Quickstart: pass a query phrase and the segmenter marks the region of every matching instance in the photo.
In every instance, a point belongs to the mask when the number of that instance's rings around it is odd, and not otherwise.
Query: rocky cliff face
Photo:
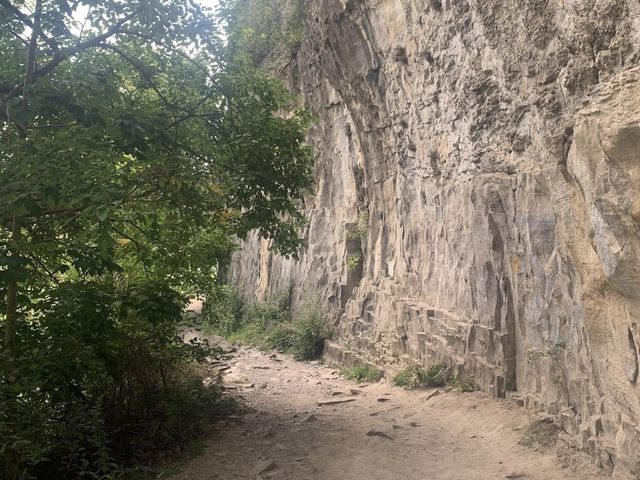
[[[329,362],[371,362],[391,370],[410,363],[447,362],[459,375],[473,377],[483,391],[556,414],[572,443],[591,454],[599,465],[621,478],[640,478],[640,391],[638,369],[640,337],[640,2],[636,0],[325,0],[308,2],[304,41],[288,69],[289,83],[300,91],[318,120],[311,134],[317,161],[317,191],[307,204],[310,225],[305,233],[308,246],[297,263],[271,255],[267,242],[251,238],[233,261],[232,279],[251,293],[290,288],[294,301],[305,289],[321,293],[336,327],[337,338],[325,346]]]

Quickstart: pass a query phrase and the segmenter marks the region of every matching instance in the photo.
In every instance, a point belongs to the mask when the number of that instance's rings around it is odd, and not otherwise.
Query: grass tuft
[[[556,442],[559,430],[559,427],[553,423],[552,419],[542,419],[531,422],[523,431],[518,444],[528,447],[538,447],[547,448],[554,445]]]
[[[379,380],[381,376],[379,370],[375,367],[371,365],[361,365],[342,369],[341,372],[344,377],[349,380],[355,381],[360,383],[365,382],[374,382]]]
[[[441,364],[433,364],[428,369],[419,365],[415,365],[407,367],[396,374],[393,379],[393,384],[409,389],[431,387],[444,387],[452,376],[449,368]]]
[[[463,392],[470,392],[476,389],[474,382],[470,379],[462,379],[455,376],[449,367],[443,364],[436,363],[426,368],[420,365],[415,365],[407,367],[396,374],[392,380],[395,385],[408,389],[443,387],[448,385],[459,389]]]

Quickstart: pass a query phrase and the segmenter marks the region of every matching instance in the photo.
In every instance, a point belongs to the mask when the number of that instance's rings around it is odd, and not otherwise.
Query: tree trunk
[[[18,320],[18,282],[15,276],[9,280],[7,285],[4,339],[4,346],[6,374],[10,386],[17,381],[19,372],[16,348],[16,335]],[[41,30],[42,0],[36,0],[32,32],[27,53],[24,83],[24,92],[26,97],[28,87],[33,84],[35,78],[37,49],[37,40]],[[5,472],[8,480],[16,480],[21,477],[21,473],[23,459],[19,447],[11,446],[6,451],[6,464]],[[14,214],[12,222],[12,232],[10,242],[12,249],[11,255],[15,258],[19,257],[19,244],[22,238],[21,232],[22,228],[22,222],[20,217]],[[18,415],[17,408],[18,404],[16,395],[11,389],[6,400],[10,417]],[[26,138],[27,134],[26,127],[22,128],[17,122],[15,125],[21,138]],[[20,434],[14,430],[13,434]]]
[[[6,361],[7,373],[11,382],[14,377],[15,379],[16,359],[15,345],[16,341],[16,331],[18,316],[18,304],[17,300],[18,292],[18,283],[16,279],[11,279],[7,285],[5,326],[4,335],[4,345],[6,357]],[[36,66],[37,40],[41,30],[42,0],[36,0],[34,15],[33,25],[27,53],[24,82],[25,92],[27,87],[33,84]],[[21,230],[22,226],[20,217],[13,215],[12,227],[11,244],[14,249],[17,247],[21,239]],[[26,135],[26,128],[20,128],[16,123],[20,137],[25,139]],[[15,249],[12,256],[16,257],[19,255]]]
[[[17,302],[18,284],[17,280],[13,279],[7,285],[5,326],[4,335],[4,346],[6,357],[6,362],[7,372],[10,379],[15,376],[15,353],[16,332],[18,316]],[[21,240],[21,221],[19,217],[14,216],[12,226],[12,230],[11,243],[15,245]],[[15,251],[13,256],[16,256]]]
[[[7,286],[4,338],[5,367],[6,377],[10,385],[13,384],[17,379],[16,340],[16,333],[18,318],[18,304],[17,300],[18,288],[18,283],[16,279],[11,279]],[[7,480],[17,480],[20,475],[20,455],[18,450],[10,447],[7,452],[5,468],[7,476]],[[15,247],[21,238],[21,219],[14,215],[12,223],[12,229],[11,244]],[[11,394],[6,398],[8,410],[10,415],[15,415],[16,398]],[[11,256],[19,255],[14,251]]]

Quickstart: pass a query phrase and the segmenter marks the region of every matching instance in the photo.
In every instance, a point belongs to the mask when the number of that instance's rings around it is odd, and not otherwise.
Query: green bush
[[[202,342],[184,343],[176,328],[185,300],[176,292],[156,284],[131,286],[124,290],[93,283],[68,282],[63,284],[32,305],[28,316],[20,325],[18,350],[20,370],[16,378],[2,369],[0,380],[0,478],[68,479],[119,478],[132,466],[152,462],[157,456],[205,433],[213,418],[229,408],[216,382],[205,387],[197,364],[207,356],[218,354]]]
[[[203,305],[202,314],[202,318],[209,331],[223,336],[227,336],[239,330],[243,324],[243,302],[240,293],[236,290],[226,285],[218,287],[208,295]]]
[[[289,301],[287,292],[279,292],[269,296],[264,302],[255,301],[250,307],[247,313],[245,321],[248,323],[254,323],[267,330],[272,328],[279,324],[289,321]]]
[[[305,360],[314,359],[320,357],[323,351],[324,345],[324,341],[332,336],[332,330],[327,323],[321,308],[320,302],[318,298],[307,298],[302,301],[299,310],[298,314],[292,325],[293,331],[295,332],[293,345],[290,351],[296,359]]]
[[[276,348],[268,338],[267,332],[278,330],[279,326],[289,322],[289,315],[288,296],[283,292],[272,294],[264,302],[256,301],[247,308],[243,305],[242,297],[240,293],[228,286],[220,286],[208,295],[203,307],[203,320],[207,332],[224,336],[233,342],[250,344],[264,348]]]
[[[296,343],[296,331],[290,323],[276,325],[271,331],[266,333],[265,344],[266,348],[276,350],[283,353],[292,351]]]
[[[374,382],[380,379],[380,373],[378,369],[373,366],[369,365],[362,365],[343,369],[342,368],[341,372],[348,380],[352,380],[358,382]]]
[[[417,365],[407,367],[396,374],[393,379],[394,384],[408,389],[415,388],[442,387],[451,381],[453,377],[449,368],[441,364],[434,364],[427,368]]]
[[[467,393],[475,391],[477,387],[473,379],[462,379],[456,377],[451,383],[452,386],[456,388],[465,393]]]
[[[233,325],[241,325],[231,333],[217,329],[219,333],[223,334],[232,342],[252,345],[264,350],[274,349],[291,355],[300,360],[308,360],[318,358],[322,353],[324,345],[324,340],[331,337],[332,332],[323,315],[319,299],[315,298],[307,298],[302,300],[295,318],[290,318],[289,308],[286,295],[278,294],[270,297],[264,302],[255,302],[248,310],[244,318]]]
[[[226,337],[231,343],[236,344],[252,345],[264,350],[269,348],[265,341],[265,335],[266,333],[263,327],[254,323],[248,323],[243,325],[240,329]]]

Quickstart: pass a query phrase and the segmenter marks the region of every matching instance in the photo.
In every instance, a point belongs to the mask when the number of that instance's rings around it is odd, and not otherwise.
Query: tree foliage
[[[99,274],[129,263],[140,264],[148,273],[174,277],[175,282],[189,278],[226,257],[232,247],[232,237],[259,228],[263,235],[274,237],[283,253],[294,254],[299,244],[294,230],[301,220],[296,204],[310,185],[309,151],[304,144],[305,113],[298,110],[286,116],[292,100],[276,81],[242,66],[228,65],[215,21],[204,14],[197,4],[186,0],[158,1],[38,2],[41,30],[33,56],[24,51],[29,22],[2,3],[2,35],[0,43],[4,69],[0,73],[1,109],[0,212],[2,245],[10,247],[11,219],[20,217],[23,236],[18,257],[2,256],[4,281],[36,274],[50,279],[71,268],[82,274]],[[34,64],[33,82],[28,85],[22,75],[30,61]],[[83,5],[86,10],[83,21],[76,20]]]
[[[286,66],[297,52],[302,40],[304,29],[304,16],[307,0],[221,0],[221,12],[226,22],[230,26],[229,49],[238,60],[255,67],[273,71],[280,70]]]
[[[0,318],[4,326],[2,385],[3,442],[0,449],[12,479],[41,463],[65,416],[59,412],[81,402],[83,415],[97,419],[79,437],[103,438],[111,446],[114,441],[108,418],[109,402],[114,386],[123,376],[113,364],[135,351],[135,339],[162,344],[149,350],[147,362],[155,371],[184,361],[179,338],[171,335],[184,298],[175,292],[199,294],[209,290],[218,270],[228,259],[238,239],[255,229],[274,239],[276,248],[285,255],[295,255],[301,243],[296,233],[303,220],[298,208],[312,181],[309,149],[304,140],[309,117],[275,79],[255,69],[225,45],[217,17],[192,0],[0,0],[0,265]],[[15,437],[20,423],[16,415],[39,407],[51,428],[43,433]],[[171,389],[164,377],[153,374],[151,383]],[[87,467],[82,473],[64,474],[79,479],[93,471]],[[151,388],[140,383],[136,395]],[[52,389],[42,387],[50,379],[55,379]],[[111,463],[111,453],[99,461]],[[82,462],[99,463],[98,457]]]

